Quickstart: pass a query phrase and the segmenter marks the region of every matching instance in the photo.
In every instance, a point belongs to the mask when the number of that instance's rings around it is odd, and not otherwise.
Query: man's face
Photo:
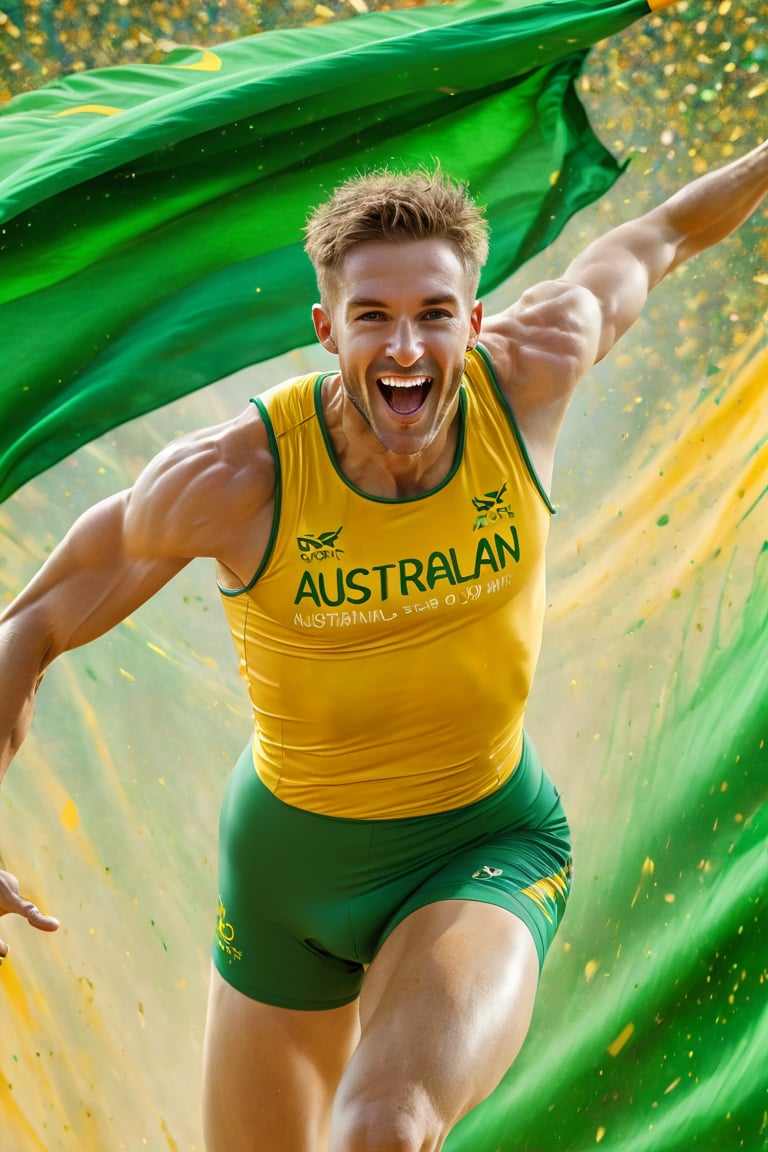
[[[473,283],[450,242],[439,238],[416,241],[359,243],[346,255],[328,311],[317,305],[313,315],[318,338],[325,348],[337,354],[345,397],[363,417],[378,440],[388,450],[399,455],[416,455],[424,451],[455,416],[465,354],[479,336],[482,306],[472,298]]]

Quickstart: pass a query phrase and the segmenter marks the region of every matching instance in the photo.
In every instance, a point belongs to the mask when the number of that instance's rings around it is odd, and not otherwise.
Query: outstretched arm
[[[29,730],[37,691],[46,669],[57,656],[103,635],[142,605],[194,557],[214,557],[237,570],[244,539],[253,549],[254,525],[260,516],[270,512],[274,479],[266,434],[252,406],[236,419],[173,441],[147,465],[132,489],[114,495],[89,509],[78,520],[27,587],[0,616],[0,781]],[[246,560],[246,571],[253,572],[261,555]]]
[[[595,359],[600,360],[637,318],[651,289],[680,264],[727,237],[754,212],[768,192],[768,140],[742,157],[691,182],[665,202],[634,221],[621,225],[593,243],[569,265],[562,279],[587,289],[598,302],[600,322]]]
[[[26,735],[31,722],[36,694],[45,671],[57,655],[86,643],[111,629],[150,597],[187,563],[187,559],[172,560],[130,555],[126,548],[124,525],[130,496],[126,491],[108,499],[90,509],[76,523],[24,591],[0,616],[0,780]]]
[[[27,587],[0,616],[0,780],[29,730],[37,692],[45,671],[57,656],[103,635],[150,598],[194,557],[215,557],[244,584],[259,563],[270,532],[274,476],[267,435],[255,409],[251,405],[241,417],[174,441],[149,464],[132,488],[102,502],[83,514]],[[9,911],[24,916],[35,928],[56,929],[56,921],[43,915],[21,895],[14,877],[0,870],[0,917]],[[0,959],[8,952],[0,939]]]
[[[597,361],[603,358],[639,316],[651,289],[679,264],[725,238],[753,213],[768,191],[768,141],[736,160],[695,180],[660,205],[634,221],[623,224],[591,243],[558,279],[545,281],[525,291],[512,308],[483,320],[482,339],[492,357],[499,381],[509,399],[540,479],[548,487],[552,474],[555,448],[568,403],[578,383]]]
[[[81,517],[27,588],[0,617],[0,780],[30,728],[37,691],[46,669],[57,655],[102,635],[136,609],[183,567],[187,560],[176,561],[135,558],[125,553],[124,524],[128,493],[122,493],[93,508]],[[57,929],[58,921],[42,913],[21,893],[15,876],[0,870],[0,917],[11,912],[26,918],[31,926],[48,932]],[[8,946],[0,939],[0,959],[8,953]]]

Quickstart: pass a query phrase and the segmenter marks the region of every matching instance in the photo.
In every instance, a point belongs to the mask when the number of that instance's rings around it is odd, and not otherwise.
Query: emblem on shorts
[[[503,870],[485,865],[480,870],[473,872],[473,878],[486,880],[500,876],[503,874]]]
[[[234,946],[235,930],[232,924],[226,920],[226,909],[219,898],[218,911],[218,918],[216,938],[219,949],[226,955],[230,964],[235,960],[241,960],[242,952]]]

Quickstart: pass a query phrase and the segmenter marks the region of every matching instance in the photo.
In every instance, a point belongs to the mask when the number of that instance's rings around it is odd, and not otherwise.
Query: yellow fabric
[[[354,818],[386,818],[426,814],[470,803],[494,791],[512,772],[520,755],[525,707],[540,646],[545,597],[543,556],[552,509],[532,470],[510,414],[481,352],[469,355],[461,396],[461,434],[452,472],[437,490],[401,501],[374,498],[352,487],[338,470],[319,406],[322,378],[315,375],[282,384],[255,400],[273,432],[279,480],[273,540],[262,567],[246,590],[221,593],[254,710],[254,760],[263,782],[284,802],[319,813]]]

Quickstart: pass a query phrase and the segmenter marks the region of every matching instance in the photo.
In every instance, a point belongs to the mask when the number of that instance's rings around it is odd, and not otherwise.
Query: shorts
[[[525,922],[533,936],[541,965],[561,919],[570,889],[571,849],[569,829],[557,790],[548,778],[531,743],[526,738],[520,763],[497,792],[469,805],[437,814],[381,820],[361,820],[318,814],[291,806],[276,798],[259,779],[253,764],[250,743],[237,763],[225,795],[220,824],[219,903],[214,962],[223,979],[250,998],[282,1007],[311,1010],[328,1009],[349,1003],[358,997],[365,969],[391,931],[412,911],[440,900],[469,899],[505,907]]]

